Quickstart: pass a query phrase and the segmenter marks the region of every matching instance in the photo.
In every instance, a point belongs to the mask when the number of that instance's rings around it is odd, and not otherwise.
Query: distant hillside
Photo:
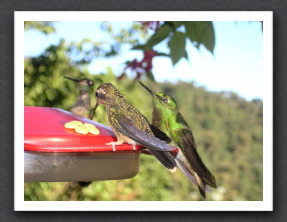
[[[262,149],[263,135],[263,102],[259,100],[248,101],[231,92],[208,92],[202,87],[195,87],[194,83],[180,82],[176,84],[168,83],[153,83],[149,81],[142,81],[155,92],[165,92],[173,96],[177,102],[181,113],[193,131],[200,155],[217,180],[218,188],[211,194],[207,194],[207,200],[263,200],[263,183]],[[74,189],[70,183],[25,183],[25,200],[72,200],[75,196],[77,200],[201,200],[196,187],[179,171],[172,174],[151,156],[141,154],[141,167],[138,175],[134,178],[125,180],[96,182],[81,191]],[[37,75],[31,84],[32,72],[29,72],[28,62],[25,66],[25,105],[58,107],[67,110],[71,107],[77,95],[77,89],[73,83],[64,79],[62,73],[58,73],[57,77],[49,75]],[[137,108],[151,121],[152,100],[150,95],[136,82],[132,84],[132,79],[123,79],[118,82],[109,68],[105,75],[84,75],[95,80],[95,88],[103,82],[111,82],[115,84],[127,100]],[[105,109],[100,105],[93,119],[108,125]],[[94,95],[91,103],[95,104]]]

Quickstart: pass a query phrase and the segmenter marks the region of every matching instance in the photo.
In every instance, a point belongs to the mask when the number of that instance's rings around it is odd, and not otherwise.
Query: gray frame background
[[[99,0],[95,1],[87,0],[24,0],[20,1],[14,0],[0,0],[0,62],[1,66],[0,85],[0,99],[1,103],[0,116],[0,128],[1,136],[0,141],[2,152],[0,156],[0,190],[1,194],[0,203],[0,221],[52,221],[54,222],[68,220],[71,222],[76,221],[169,221],[218,221],[222,222],[226,221],[230,222],[259,221],[282,221],[286,220],[287,212],[287,193],[284,188],[287,183],[287,149],[284,142],[287,137],[287,116],[286,101],[287,89],[286,85],[287,75],[286,69],[287,61],[287,17],[286,12],[287,6],[287,2],[283,0],[236,0],[232,1],[228,0],[156,0],[152,1],[144,0]],[[273,118],[274,128],[273,138],[274,152],[274,212],[14,212],[14,185],[13,181],[14,175],[14,146],[13,142],[14,138],[13,134],[14,130],[14,67],[14,11],[143,11],[148,11],[274,11],[274,47],[273,106],[274,114]]]

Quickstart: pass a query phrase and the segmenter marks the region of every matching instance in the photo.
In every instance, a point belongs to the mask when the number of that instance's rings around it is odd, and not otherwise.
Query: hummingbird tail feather
[[[174,173],[175,172],[177,168],[175,167],[171,169],[168,170],[172,173]]]
[[[194,174],[194,175],[197,182],[198,188],[201,194],[204,198],[206,198],[206,194],[205,190],[206,188],[204,183],[197,173]]]
[[[181,137],[181,141],[184,145],[186,152],[186,157],[188,161],[194,169],[198,174],[201,179],[204,180],[204,184],[207,184],[212,187],[216,188],[216,180],[215,178],[205,165],[202,160],[198,153],[194,144],[193,138],[191,134],[187,134]]]
[[[190,181],[197,185],[196,181],[193,175],[188,171],[184,165],[179,159],[175,158],[175,160],[178,166],[182,171],[188,178]]]
[[[173,158],[169,152],[163,152],[150,149],[148,149],[152,155],[156,157],[168,170],[172,172],[172,173],[176,171],[176,163],[175,163]]]
[[[198,175],[199,174],[192,175],[184,165],[181,160],[180,160],[177,158],[175,158],[175,160],[178,166],[182,171],[188,178],[188,179],[196,185],[197,185],[202,196],[205,198],[206,196],[205,192],[212,192],[210,188],[206,186],[205,187],[205,183],[202,180]]]

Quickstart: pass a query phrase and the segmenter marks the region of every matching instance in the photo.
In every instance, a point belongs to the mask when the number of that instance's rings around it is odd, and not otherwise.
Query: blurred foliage
[[[187,53],[185,47],[186,43],[186,39],[189,39],[198,50],[200,45],[204,45],[206,49],[213,53],[214,48],[215,44],[215,37],[213,25],[211,21],[196,21],[198,22],[190,21],[167,21],[162,24],[148,40],[145,44],[141,45],[137,45],[132,48],[135,50],[143,50],[145,51],[152,50],[154,46],[162,42],[166,41],[170,51],[169,55],[168,55],[171,59],[174,65],[182,58],[187,58]]]
[[[49,22],[47,21],[43,22],[29,21],[25,21],[24,26],[25,31],[32,29],[41,31],[42,33],[46,34],[50,34],[55,32],[55,28],[53,27],[53,23],[55,22]]]
[[[143,50],[144,57],[142,61],[136,63],[136,67],[132,70],[136,75],[136,79],[140,78],[142,74],[145,74],[148,79],[154,80],[154,76],[151,70],[152,66],[152,59],[156,56],[165,56],[170,57],[173,65],[176,65],[182,57],[183,58],[188,59],[188,54],[186,50],[186,40],[189,39],[195,47],[199,50],[200,45],[202,45],[213,54],[213,52],[215,45],[215,37],[213,25],[211,21],[167,21],[163,22],[150,22],[146,25],[147,22],[143,22],[143,28],[149,28],[155,31],[152,36],[147,40],[145,44],[134,45],[132,49],[135,50]],[[169,50],[169,54],[161,52],[155,51],[154,48],[157,44],[166,43]],[[151,51],[155,52],[155,56],[149,57],[146,56],[146,52],[151,52]],[[120,77],[124,76],[124,72]],[[146,69],[146,66],[151,67]],[[137,70],[139,66],[141,69]]]
[[[177,101],[180,111],[192,129],[198,146],[198,151],[206,165],[216,177],[218,188],[207,194],[207,200],[263,200],[263,101],[258,99],[249,102],[232,92],[209,92],[203,87],[197,87],[194,82],[162,83],[156,83],[149,79],[143,79],[144,84],[156,92],[165,92],[171,94]],[[49,46],[40,56],[25,58],[25,76],[24,80],[25,106],[37,106],[54,107],[69,110],[75,101],[78,93],[75,83],[64,78],[65,75],[74,78],[86,77],[93,80],[96,88],[103,82],[110,82],[114,84],[130,103],[138,109],[151,121],[152,109],[152,101],[149,93],[130,78],[119,81],[111,69],[107,68],[106,73],[92,74],[83,67],[71,60],[69,56],[70,45],[63,40],[57,45]],[[142,154],[139,174],[132,179],[108,181],[97,181],[82,189],[75,183],[64,183],[60,182],[50,183],[45,182],[39,183],[25,183],[25,200],[109,200],[166,200],[202,200],[195,185],[191,183],[179,169],[173,174],[167,170],[152,156]],[[97,110],[93,120],[109,125],[105,109],[101,105]],[[91,92],[93,106],[96,102]]]

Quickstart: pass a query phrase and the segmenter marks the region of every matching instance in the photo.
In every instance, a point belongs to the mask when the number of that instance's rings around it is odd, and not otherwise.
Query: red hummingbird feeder
[[[145,146],[137,145],[134,151],[132,146],[128,144],[116,145],[116,151],[113,151],[112,145],[105,145],[108,143],[118,141],[110,127],[104,125],[85,118],[79,117],[69,112],[57,108],[43,107],[32,107],[26,106],[24,109],[24,169],[25,174],[24,177],[25,182],[59,182],[82,181],[114,180],[130,178],[135,176],[138,172],[139,168],[139,158],[141,152],[148,153],[148,151],[144,150]],[[91,134],[81,134],[72,129],[68,129],[64,127],[65,123],[74,120],[80,121],[83,123],[93,124],[101,133],[97,135]]]

